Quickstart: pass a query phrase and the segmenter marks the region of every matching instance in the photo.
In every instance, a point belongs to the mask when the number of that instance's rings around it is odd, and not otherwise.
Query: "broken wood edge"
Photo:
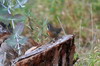
[[[20,62],[20,61],[24,61],[23,60],[32,56],[36,56],[36,55],[41,53],[44,52],[44,51],[49,49],[59,44],[61,44],[65,42],[67,42],[67,41],[72,39],[74,42],[73,38],[74,40],[74,35],[66,35],[62,37],[55,41],[55,43],[47,43],[37,48],[30,53],[17,58],[13,61],[15,65],[16,64]],[[50,47],[49,48],[49,46],[50,46]]]

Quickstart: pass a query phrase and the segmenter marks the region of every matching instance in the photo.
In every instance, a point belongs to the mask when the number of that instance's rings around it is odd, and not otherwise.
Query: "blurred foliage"
[[[76,41],[75,43],[78,48],[77,49],[79,53],[80,56],[84,56],[85,51],[89,50],[91,51],[95,51],[93,49],[91,50],[90,49],[89,47],[86,47],[86,44],[90,46],[91,48],[91,46],[95,47],[95,46],[99,47],[100,37],[100,5],[100,0],[42,0],[29,0],[27,4],[24,6],[27,6],[23,8],[17,3],[19,7],[14,10],[12,9],[15,7],[10,8],[11,11],[13,16],[15,16],[17,14],[23,14],[25,18],[25,24],[26,26],[24,32],[25,35],[33,37],[37,42],[44,43],[48,41],[46,40],[50,40],[46,32],[47,26],[46,27],[47,22],[52,22],[55,26],[59,27],[60,25],[60,24],[57,18],[58,17],[60,18],[61,22],[63,25],[64,29],[67,34],[75,34],[76,36]],[[97,61],[97,55],[95,55],[96,53],[92,53],[88,55],[90,56],[85,56],[86,57],[87,58],[83,58],[87,60],[88,61],[85,61],[82,59],[79,60],[82,61],[77,63],[79,64],[75,66],[83,66],[83,64],[92,66],[93,65],[95,64],[95,61]],[[0,15],[1,13],[2,15],[4,11],[4,14],[8,13],[9,9],[2,9],[4,8],[0,6]],[[85,48],[89,48],[87,50],[80,46],[82,45],[83,46],[85,45]],[[0,16],[0,20],[5,17],[3,17],[2,18],[1,15]],[[93,57],[92,61],[91,58],[89,57]],[[81,51],[82,49],[83,53],[81,53]],[[20,0],[22,1],[24,0]],[[94,58],[94,54],[95,56]],[[62,33],[63,35],[63,32]]]
[[[7,40],[5,40],[6,43],[13,48],[14,48],[19,44],[23,45],[24,44],[26,43],[28,38],[20,35],[22,34],[24,28],[24,24],[22,23],[17,23],[17,24],[14,30],[13,31],[13,32]]]
[[[27,15],[31,17],[33,21],[31,21],[35,23],[34,24],[33,26],[37,26],[37,25],[41,26],[42,25],[38,25],[42,22],[44,23],[45,21],[45,19],[47,19],[55,24],[59,25],[60,26],[58,21],[57,18],[58,17],[60,17],[61,21],[64,25],[62,26],[64,27],[66,32],[72,28],[73,29],[72,33],[75,34],[73,33],[77,33],[81,30],[80,29],[84,31],[83,27],[84,28],[91,28],[92,26],[91,17],[90,18],[91,14],[91,6],[92,4],[92,8],[93,12],[92,11],[93,16],[92,18],[95,19],[100,19],[96,16],[98,16],[99,8],[99,4],[100,2],[99,0],[93,1],[95,0],[74,0],[76,1],[68,0],[44,0],[42,3],[41,0],[36,0],[34,1],[30,0],[28,4],[29,9],[27,10],[29,10],[28,14],[30,13],[31,15]],[[95,26],[94,24],[94,28],[97,27],[99,28],[100,25],[97,23],[100,23],[100,22],[96,22],[98,21],[94,22]],[[80,34],[83,35],[85,38],[87,34]],[[80,21],[82,21],[81,25],[80,26]],[[68,27],[68,29],[65,28]],[[43,20],[44,20],[44,21],[40,21]],[[85,32],[80,32],[83,33]],[[96,9],[97,7],[98,9]],[[87,29],[86,30],[87,32]],[[91,29],[90,30],[91,32]]]
[[[74,65],[77,66],[85,66],[83,65],[90,66],[99,66],[100,64],[100,58],[99,60],[100,53],[98,52],[94,53],[87,54],[87,57],[89,58],[85,58],[86,56],[84,58],[80,58],[83,60],[81,62],[80,60]]]
[[[23,21],[24,19],[24,22],[26,18],[24,17],[26,16],[17,15],[20,14],[22,13],[13,14],[17,12],[17,10],[21,9],[22,8],[26,6],[23,4],[27,3],[28,0],[15,0],[17,1],[11,0],[0,0],[0,21],[4,22],[5,24],[9,24],[9,22],[11,22],[13,20],[17,22],[19,21]]]
[[[27,16],[31,18],[31,20],[26,22],[28,27],[29,28],[25,30],[26,34],[28,33],[32,34],[29,36],[33,36],[34,39],[41,43],[42,42],[43,42],[42,44],[46,42],[48,41],[46,40],[51,40],[48,37],[47,33],[46,32],[46,23],[48,22],[52,22],[55,26],[60,27],[60,24],[57,18],[58,17],[60,18],[61,22],[63,25],[64,29],[67,34],[75,34],[76,36],[76,40],[75,42],[77,47],[76,49],[78,50],[79,54],[79,56],[83,56],[83,54],[87,53],[84,51],[88,51],[88,50],[93,51],[94,51],[93,49],[91,50],[90,49],[90,47],[94,46],[92,47],[98,46],[99,42],[98,44],[100,37],[100,30],[99,32],[100,26],[100,14],[99,16],[100,12],[100,8],[99,6],[100,0],[42,0],[44,1],[38,0],[30,0],[27,5],[26,9],[25,10],[25,14],[26,12]],[[80,62],[75,66],[83,66],[84,63],[87,66],[87,65],[89,66],[89,64],[91,65],[92,62],[88,61],[91,60],[88,56],[85,56],[85,59],[89,59],[86,61],[84,61],[80,59],[79,58]],[[33,28],[32,32],[31,29],[29,27],[29,22],[31,22],[31,25]],[[95,56],[96,57],[92,60],[94,61],[98,58]],[[85,49],[81,47],[89,48],[87,50]],[[88,55],[92,55],[92,53],[92,52],[91,53],[91,54]],[[83,52],[83,53],[79,53],[81,52]],[[95,52],[94,55],[96,54]],[[63,35],[63,32],[62,33]],[[94,63],[95,65],[95,62]]]

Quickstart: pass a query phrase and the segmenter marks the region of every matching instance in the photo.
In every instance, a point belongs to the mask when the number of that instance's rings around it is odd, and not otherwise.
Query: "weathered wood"
[[[14,60],[14,61],[16,65],[17,66],[73,66],[73,59],[74,61],[73,57],[75,52],[74,37],[73,35],[66,35],[68,36],[64,36],[60,38],[54,42],[48,43],[42,46],[41,46],[34,50],[30,53],[22,56]]]
[[[10,35],[10,33],[1,33],[0,36],[0,47],[1,45]]]

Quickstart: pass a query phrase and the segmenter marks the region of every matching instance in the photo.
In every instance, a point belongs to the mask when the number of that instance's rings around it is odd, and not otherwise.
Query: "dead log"
[[[54,42],[48,43],[39,47],[31,52],[31,53],[24,55],[14,60],[14,61],[16,65],[17,66],[73,66],[73,59],[74,61],[73,57],[75,52],[74,37],[73,35],[66,35],[68,36],[64,36],[60,38]]]

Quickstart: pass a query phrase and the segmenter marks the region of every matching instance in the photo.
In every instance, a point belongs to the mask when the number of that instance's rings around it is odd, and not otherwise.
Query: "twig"
[[[58,16],[57,15],[58,22],[59,22],[62,29],[64,33],[64,35],[66,35],[65,31],[61,22]]]
[[[81,27],[82,23],[82,18],[80,21],[80,28],[78,29],[80,29],[79,33],[79,44],[81,44],[81,40],[80,40],[82,37],[81,38],[82,29],[82,25]]]
[[[92,4],[91,2],[90,7],[90,20],[92,24],[91,28],[92,26],[92,37],[91,46],[91,50],[93,50],[94,44],[93,45],[94,41],[94,28],[93,17]]]
[[[13,30],[15,27],[13,19],[11,20],[12,22]]]

